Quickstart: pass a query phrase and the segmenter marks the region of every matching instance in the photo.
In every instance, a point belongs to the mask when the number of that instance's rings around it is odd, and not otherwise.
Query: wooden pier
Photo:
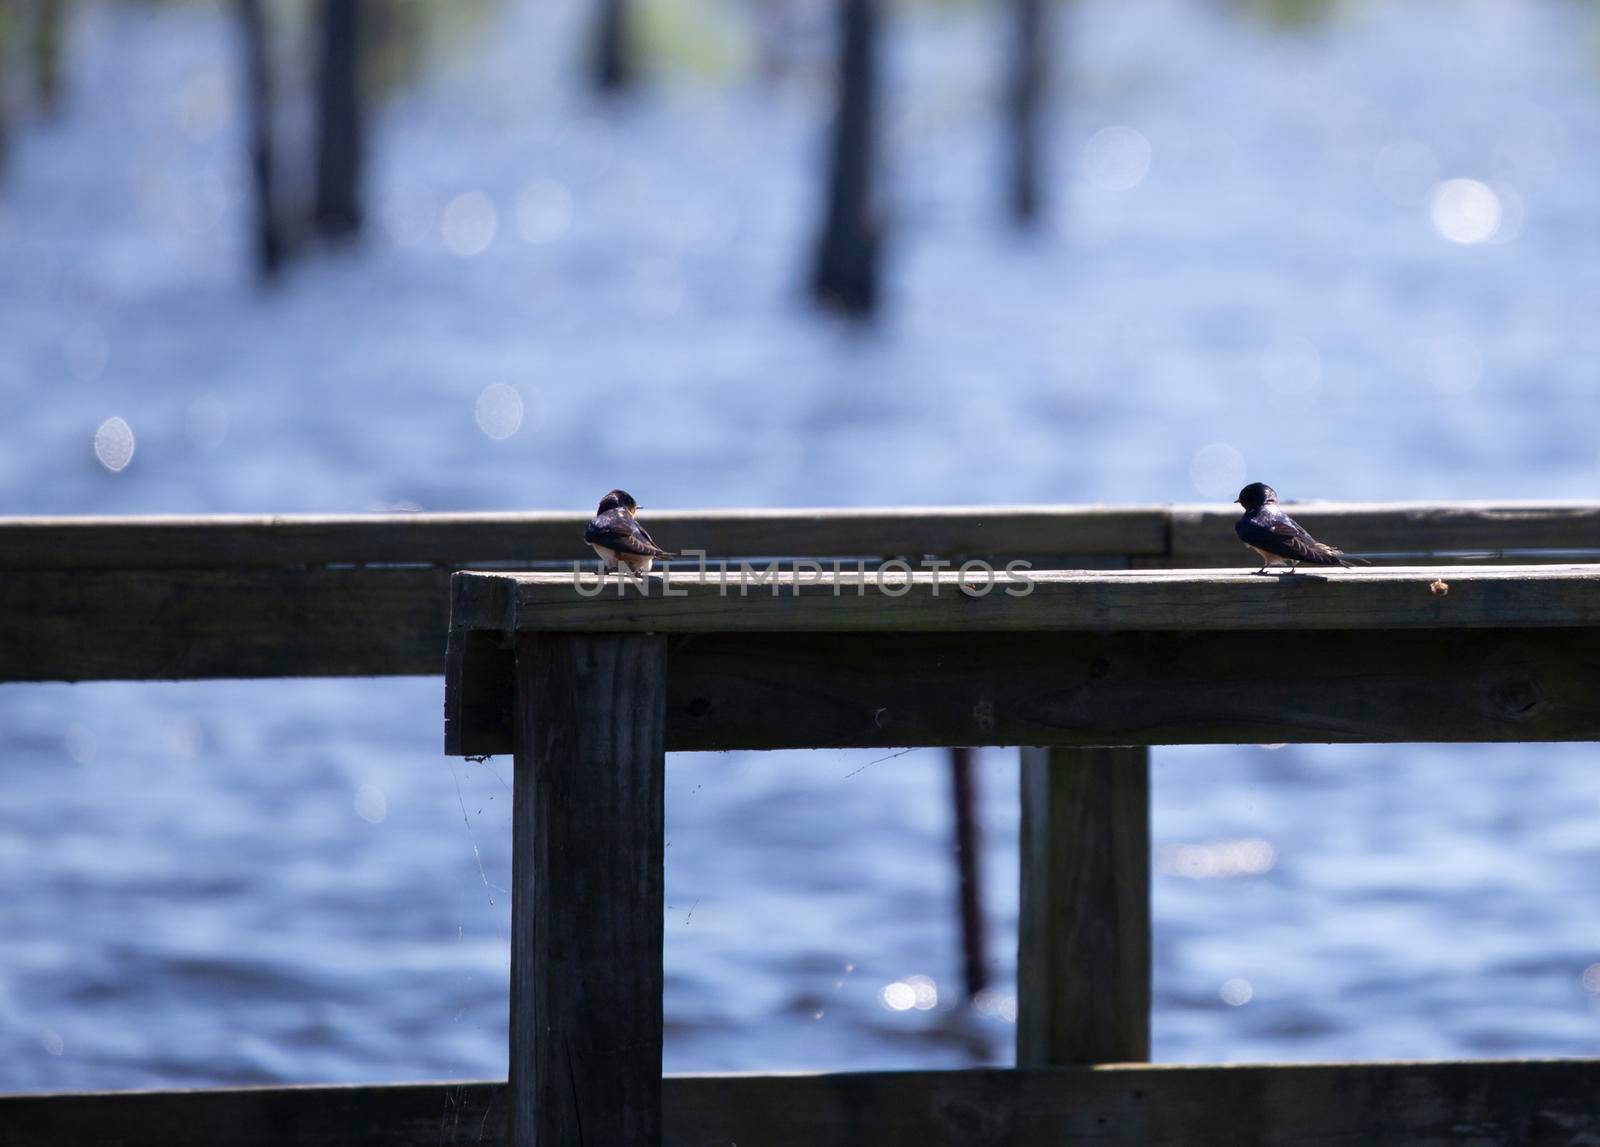
[[[254,1143],[584,1143],[751,1144],[1582,1143],[1600,1139],[1600,1060],[1169,1067],[1149,1065],[1148,745],[1192,743],[1600,740],[1600,566],[1591,565],[1600,506],[1295,507],[1303,522],[1350,550],[1395,555],[1406,564],[1260,578],[1246,571],[1226,511],[1162,508],[648,514],[653,533],[676,549],[700,544],[715,558],[785,557],[794,573],[739,593],[737,572],[682,573],[619,591],[564,572],[452,572],[462,566],[550,566],[575,553],[581,515],[0,522],[0,681],[437,673],[448,663],[447,738],[451,753],[515,752],[511,1080],[506,1084],[283,1088],[0,1098],[0,1145]],[[662,775],[669,750],[859,746],[1025,745],[1017,1070],[661,1078]],[[1034,560],[1029,593],[982,592],[962,560]],[[935,574],[874,569],[887,558],[917,566],[930,554],[958,564]],[[812,569],[836,558],[868,560],[837,573]]]

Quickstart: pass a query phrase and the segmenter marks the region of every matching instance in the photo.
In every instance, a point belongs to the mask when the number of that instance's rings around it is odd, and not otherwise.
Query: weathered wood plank
[[[458,595],[466,595],[477,578],[501,579],[514,587],[514,625],[519,631],[658,632],[893,632],[1102,630],[1191,631],[1381,630],[1553,626],[1600,625],[1600,565],[1539,565],[1453,569],[1445,578],[1437,568],[1318,569],[1297,574],[1258,576],[1247,570],[1095,571],[1036,571],[1026,583],[997,581],[992,591],[977,596],[961,588],[972,583],[950,573],[808,575],[760,585],[740,581],[738,572],[657,576],[641,583],[620,577],[578,579],[569,574],[463,574],[457,579]],[[497,628],[506,624],[502,612],[480,615],[474,599],[460,596],[452,620],[463,628]]]
[[[1592,1143],[1600,1133],[1600,1060],[1556,1060],[1221,1066],[1112,1066],[1092,1068],[727,1076],[673,1076],[663,1080],[664,1142],[672,1147],[759,1143],[760,1147],[1072,1147],[1162,1147],[1206,1143],[1285,1147],[1313,1142],[1326,1147],[1538,1147]],[[457,1147],[506,1141],[505,1083],[467,1083],[0,1096],[0,1147],[426,1147]]]
[[[516,1147],[557,1144],[657,1144],[661,1136],[666,641],[654,636],[535,636],[517,640],[517,719],[513,827],[513,881],[509,1089],[511,1142]]]
[[[44,518],[0,518],[0,569],[189,569],[365,563],[520,563],[593,561],[581,535],[590,515],[586,512],[246,516],[242,515]],[[1160,555],[1167,549],[1167,514],[1159,507],[1002,506],[703,511],[642,511],[641,517],[665,546],[680,551],[702,550],[714,557],[862,557],[940,555]]]
[[[444,668],[449,614],[449,574],[434,568],[374,568],[343,570],[241,569],[237,570],[21,571],[0,575],[0,681],[57,681],[348,676],[437,675]]]
[[[1142,1061],[1150,1059],[1151,964],[1149,749],[1141,748],[1023,749],[1021,775],[1021,892],[1019,917],[1016,1055],[1018,1066],[1035,1067]]]
[[[191,569],[367,563],[467,564],[564,562],[591,558],[580,537],[588,512],[574,512],[0,518],[0,569]],[[1114,556],[1171,560],[1176,565],[1238,564],[1242,551],[1231,529],[1238,512],[1222,507],[998,506],[699,511],[646,510],[643,517],[663,541],[678,549],[703,549],[713,557],[1031,556]],[[1561,550],[1600,548],[1600,503],[1423,503],[1375,504],[1307,503],[1290,506],[1310,527],[1348,549],[1386,552]]]
[[[673,638],[667,717],[668,750],[770,749],[936,745],[1131,745],[1282,742],[1569,741],[1600,739],[1600,633],[1590,629],[1296,633],[1288,646],[1279,634],[1053,634],[1022,642],[1007,634],[845,635],[841,634],[699,635]],[[455,751],[469,754],[509,752],[509,729],[479,724],[465,729]],[[509,696],[510,682],[502,678],[492,687]]]
[[[1600,551],[1600,505],[1592,503],[1358,503],[1308,502],[1286,503],[1284,508],[1319,538],[1353,553],[1413,555],[1476,552],[1482,557],[1506,555],[1506,560],[1523,561],[1517,551]],[[1178,567],[1244,566],[1254,559],[1234,535],[1233,526],[1242,512],[1236,507],[1208,506],[1176,506],[1171,508],[1171,545],[1167,564]]]

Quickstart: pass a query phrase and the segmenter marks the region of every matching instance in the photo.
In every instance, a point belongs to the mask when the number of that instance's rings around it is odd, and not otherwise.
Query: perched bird
[[[1292,575],[1298,562],[1316,565],[1350,566],[1342,551],[1312,538],[1307,531],[1277,505],[1277,493],[1269,486],[1258,482],[1244,486],[1236,501],[1246,511],[1234,526],[1238,537],[1264,561],[1259,574],[1266,574],[1268,565],[1280,561],[1287,564]]]
[[[637,503],[627,492],[613,489],[600,502],[595,516],[585,530],[584,539],[598,554],[607,572],[625,571],[641,577],[650,571],[656,558],[669,558],[677,556],[660,548],[636,519]]]

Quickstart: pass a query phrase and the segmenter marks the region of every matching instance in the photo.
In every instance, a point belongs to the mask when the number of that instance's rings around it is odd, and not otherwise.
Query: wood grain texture
[[[670,1077],[663,1082],[664,1142],[669,1147],[819,1147],[1189,1147],[1196,1144],[1250,1144],[1256,1147],[1470,1147],[1579,1147],[1600,1137],[1600,1061],[1596,1060],[1500,1061],[1259,1066],[1123,1066],[1059,1069]],[[468,1083],[0,1096],[0,1147],[463,1147],[506,1142],[505,1083]]]
[[[76,517],[0,517],[0,569],[199,569],[363,563],[445,564],[566,562],[591,558],[580,538],[590,510],[566,512]],[[711,557],[1102,556],[1166,560],[1182,565],[1238,564],[1242,551],[1231,529],[1238,511],[1225,506],[1042,506],[755,510],[645,510],[640,516],[670,549],[704,549]],[[1349,549],[1394,552],[1593,549],[1600,545],[1600,503],[1463,503],[1286,503],[1312,530]]]
[[[1317,538],[1356,554],[1477,554],[1480,561],[1490,556],[1507,561],[1544,560],[1512,556],[1530,551],[1600,551],[1600,505],[1589,503],[1399,503],[1361,504],[1306,501],[1282,506]],[[1241,511],[1238,507],[1178,506],[1170,508],[1171,544],[1165,562],[1173,567],[1244,566],[1255,560],[1232,532]]]
[[[1377,630],[1600,625],[1600,565],[1537,565],[1452,569],[1395,567],[1327,570],[1261,577],[1247,570],[1181,570],[1037,571],[1027,592],[1018,584],[974,597],[956,574],[913,574],[904,578],[825,574],[757,587],[714,572],[652,577],[641,583],[613,575],[603,582],[560,574],[462,574],[456,583],[461,596],[476,578],[499,579],[514,586],[514,626],[524,632],[932,632],[1105,630],[1196,631]],[[502,612],[481,618],[460,595],[451,622],[466,628],[498,628],[506,623]]]
[[[661,1142],[666,642],[651,636],[539,636],[517,640],[517,741],[513,806],[513,880],[509,1097],[513,1147],[649,1145]]]
[[[250,515],[0,518],[0,569],[188,569],[297,566],[348,563],[448,564],[592,561],[593,555],[581,538],[592,509],[583,512],[313,515]],[[712,557],[860,557],[999,554],[1088,555],[1162,554],[1167,549],[1167,514],[1160,507],[1000,506],[763,510],[641,510],[640,517],[665,547],[676,551],[703,550]]]
[[[1143,1061],[1150,1059],[1151,964],[1149,750],[1142,748],[1024,748],[1021,766],[1021,889],[1019,919],[1016,1059],[1019,1066],[1036,1067]]]
[[[1600,738],[1600,633],[1590,629],[1297,633],[1291,641],[1272,633],[1053,634],[1023,641],[1006,634],[746,634],[674,636],[667,713],[668,750],[697,750],[990,745],[1154,745],[1161,744],[1576,741]],[[456,752],[508,753],[510,729],[481,723],[463,729]],[[510,680],[487,671],[478,677],[482,687],[509,696]]]
[[[449,617],[448,572],[429,568],[373,568],[369,569],[234,570],[25,571],[0,575],[0,681],[49,681],[244,678],[373,675],[434,675],[443,672]]]

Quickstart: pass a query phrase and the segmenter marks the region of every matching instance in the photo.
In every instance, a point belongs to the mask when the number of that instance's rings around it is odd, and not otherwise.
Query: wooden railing
[[[1314,1130],[1376,1142],[1444,1142],[1468,1125],[1494,1141],[1538,1141],[1541,1127],[1600,1135],[1594,1062],[1228,1068],[1072,1067],[1149,1059],[1148,744],[1216,742],[1593,739],[1600,733],[1593,640],[1600,621],[1600,581],[1572,560],[1600,552],[1600,505],[1295,506],[1310,529],[1349,550],[1417,565],[1276,578],[1140,570],[1248,563],[1226,509],[1140,507],[644,513],[662,543],[726,559],[1024,558],[1046,567],[1105,571],[1045,576],[1028,597],[967,596],[951,572],[936,599],[926,574],[904,597],[833,597],[829,582],[731,600],[695,573],[673,578],[689,598],[579,596],[569,574],[460,576],[450,651],[450,750],[500,753],[518,745],[515,731],[575,710],[571,680],[531,709],[515,682],[531,669],[529,633],[548,649],[650,645],[671,663],[635,710],[661,712],[630,744],[652,762],[666,749],[999,744],[1041,746],[1025,752],[1017,1062],[1028,1071],[671,1079],[653,1102],[667,1143],[1300,1141]],[[584,556],[581,514],[0,521],[0,681],[435,674],[445,669],[451,572],[464,567],[560,568]],[[0,1099],[0,1147],[52,1143],[459,1142],[500,1125],[537,1078],[538,1036],[514,1022],[512,1091],[494,1085],[291,1089]],[[530,808],[520,804],[513,1007],[527,1021],[537,985],[572,986],[527,944],[538,867],[527,867]],[[636,926],[627,973],[657,1031],[622,1059],[659,1070],[659,948],[647,934],[659,883],[630,899]],[[649,838],[616,835],[659,809],[606,820],[601,800],[566,830],[650,867]],[[543,926],[588,927],[546,882]],[[585,1047],[620,1029],[570,1016]],[[1280,630],[1297,630],[1295,665],[1283,669]],[[526,780],[538,754],[521,742],[516,770]]]
[[[448,574],[458,568],[562,566],[591,556],[581,541],[584,513],[0,519],[0,681],[437,675],[448,621]],[[1193,567],[1244,564],[1249,555],[1233,538],[1229,508],[1121,508],[1033,507],[645,512],[654,533],[673,549],[701,549],[713,558],[1026,558],[1041,568]],[[1567,560],[1600,553],[1600,504],[1304,505],[1294,510],[1314,532],[1352,551],[1439,562]]]

